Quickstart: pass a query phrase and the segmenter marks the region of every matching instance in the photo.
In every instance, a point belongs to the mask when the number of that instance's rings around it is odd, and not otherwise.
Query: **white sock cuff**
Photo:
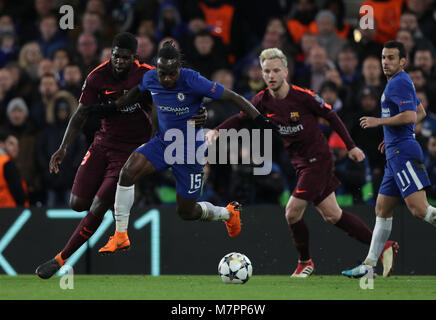
[[[202,210],[202,214],[200,218],[202,220],[206,219],[208,216],[208,210],[207,206],[205,202],[197,202],[200,206]]]
[[[376,217],[376,225],[377,225],[381,228],[387,230],[391,230],[392,226],[393,217],[388,218]]]
[[[135,185],[127,186],[122,186],[117,183],[117,188],[119,188],[119,189],[124,191],[125,190],[129,190],[134,189]]]

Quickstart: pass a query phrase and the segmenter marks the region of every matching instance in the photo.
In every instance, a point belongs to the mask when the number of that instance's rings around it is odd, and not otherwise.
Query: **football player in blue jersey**
[[[198,112],[202,105],[202,101],[204,97],[223,100],[232,102],[242,111],[254,120],[256,126],[262,129],[275,129],[274,124],[260,114],[256,108],[246,99],[230,90],[226,89],[220,84],[210,81],[191,69],[182,68],[181,54],[168,40],[158,52],[156,69],[152,70],[143,78],[142,82],[116,101],[113,105],[100,105],[99,109],[122,108],[126,106],[133,105],[145,95],[150,95],[156,107],[158,119],[158,129],[156,135],[149,141],[134,151],[122,168],[118,182],[115,199],[115,210],[116,230],[114,235],[106,245],[112,253],[125,246],[126,241],[130,243],[127,234],[127,228],[130,211],[134,201],[134,185],[140,178],[158,171],[171,167],[176,179],[177,201],[177,212],[183,220],[224,221],[230,237],[236,237],[241,231],[240,214],[240,203],[233,201],[225,207],[216,206],[208,202],[197,202],[201,192],[203,183],[203,165],[198,158],[198,154],[204,154],[205,149],[203,128],[195,128],[189,124],[190,118]],[[177,137],[178,132],[182,138]]]
[[[381,118],[363,116],[360,120],[361,127],[365,129],[379,126],[383,126],[384,134],[384,139],[379,146],[379,152],[386,154],[386,165],[383,179],[376,202],[376,222],[368,255],[362,264],[350,270],[343,271],[342,274],[349,277],[358,278],[373,272],[384,246],[390,235],[392,227],[393,211],[403,197],[407,207],[414,216],[436,226],[436,209],[430,205],[427,200],[425,189],[430,183],[423,161],[423,152],[419,144],[415,139],[414,129],[416,123],[422,120],[425,116],[425,111],[417,96],[412,80],[404,70],[406,62],[406,52],[402,43],[395,41],[389,41],[384,44],[381,60],[384,73],[388,81],[381,99]],[[397,251],[394,245],[391,256],[385,256],[384,260],[393,259]],[[382,276],[388,276],[391,270],[386,270]],[[382,260],[383,264],[392,262]]]

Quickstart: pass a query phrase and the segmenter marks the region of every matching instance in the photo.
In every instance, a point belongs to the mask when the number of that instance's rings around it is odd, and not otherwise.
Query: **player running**
[[[371,240],[371,231],[358,217],[340,208],[336,200],[335,191],[340,183],[334,174],[334,165],[333,154],[324,135],[321,131],[318,124],[318,116],[326,119],[346,144],[348,151],[348,156],[355,162],[363,161],[365,157],[364,153],[356,146],[344,125],[331,106],[326,103],[317,95],[310,91],[288,83],[286,79],[288,75],[287,60],[282,51],[276,48],[263,50],[260,56],[260,61],[264,79],[268,86],[266,90],[259,92],[252,100],[254,106],[263,114],[274,121],[278,126],[284,146],[296,171],[298,182],[287,204],[285,216],[293,237],[296,248],[299,254],[298,266],[292,276],[298,278],[306,278],[314,272],[314,264],[309,253],[309,231],[303,219],[304,211],[309,203],[313,203],[324,219],[346,232],[349,236],[369,245]],[[214,130],[209,131],[206,138],[209,144],[219,136],[218,129],[242,128],[247,117],[241,113],[226,120]],[[387,248],[393,245],[392,241],[387,244]]]
[[[101,122],[101,129],[95,134],[93,142],[89,148],[76,174],[70,198],[70,207],[77,212],[90,211],[81,221],[64,248],[52,259],[38,266],[36,274],[43,279],[47,279],[57,272],[70,256],[86,242],[99,227],[106,212],[113,207],[119,172],[133,150],[146,141],[150,139],[152,131],[151,118],[151,99],[142,99],[133,104],[125,106],[118,111],[90,108],[92,104],[114,101],[140,82],[144,74],[155,67],[140,63],[135,58],[137,39],[131,33],[119,33],[113,40],[111,58],[90,72],[83,86],[78,108],[71,118],[59,149],[52,155],[49,166],[50,172],[57,174],[71,142],[78,136],[86,121],[89,114],[103,112],[106,116]],[[123,249],[127,249],[130,243],[126,240]],[[198,123],[202,123],[201,118]]]
[[[415,137],[414,130],[415,124],[423,119],[426,113],[416,94],[415,88],[409,75],[403,70],[406,63],[406,52],[402,43],[395,41],[385,42],[382,52],[382,65],[384,73],[388,81],[381,99],[382,114],[380,118],[362,116],[359,123],[363,129],[383,126],[384,134],[384,139],[379,146],[380,153],[386,153],[386,163],[384,175],[376,202],[376,221],[368,255],[362,264],[350,270],[346,270],[341,273],[347,277],[359,278],[374,271],[379,257],[384,247],[385,241],[389,238],[392,228],[393,210],[403,197],[407,207],[414,216],[436,226],[436,208],[429,205],[424,188],[431,185],[423,161],[423,152]],[[383,276],[388,275],[383,270]]]
[[[133,88],[124,96],[117,100],[113,107],[122,108],[139,100],[146,94],[150,93],[158,112],[159,126],[156,136],[133,152],[121,170],[116,192],[115,201],[116,232],[127,231],[128,220],[134,197],[134,184],[142,177],[171,167],[176,179],[177,201],[177,212],[182,219],[187,220],[216,221],[224,221],[230,237],[235,237],[241,232],[240,213],[240,203],[233,201],[225,207],[216,206],[208,202],[197,202],[201,192],[203,181],[203,165],[195,155],[204,154],[205,148],[203,129],[196,129],[192,139],[189,134],[189,120],[192,114],[196,114],[201,106],[204,97],[223,100],[232,102],[256,122],[257,127],[274,129],[273,125],[254,108],[251,103],[239,95],[217,83],[208,80],[195,71],[181,67],[181,53],[173,46],[171,41],[166,41],[157,54],[157,68],[145,74],[141,83]],[[168,141],[167,135],[172,132],[180,132],[183,140]],[[176,163],[169,163],[168,155],[170,149],[176,152]],[[188,148],[192,143],[196,143],[193,149]],[[110,109],[110,105],[104,107]]]

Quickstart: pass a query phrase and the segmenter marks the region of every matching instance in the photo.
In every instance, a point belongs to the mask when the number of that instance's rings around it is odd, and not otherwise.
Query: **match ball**
[[[218,268],[218,273],[221,279],[225,283],[230,284],[243,284],[247,282],[252,275],[252,270],[253,270],[251,262],[248,257],[240,253],[233,252],[227,254],[223,257],[219,263]]]

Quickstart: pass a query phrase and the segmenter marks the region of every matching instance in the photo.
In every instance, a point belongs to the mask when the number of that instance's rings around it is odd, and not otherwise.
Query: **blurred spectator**
[[[335,82],[329,81],[325,81],[322,85],[319,92],[320,97],[327,103],[332,106],[333,109],[344,122],[343,116],[344,110],[344,106],[342,101],[339,96],[339,89]],[[329,122],[323,118],[319,118],[319,123],[321,129],[327,137],[331,135],[331,130]]]
[[[56,50],[53,56],[53,68],[54,66],[56,80],[59,86],[64,86],[64,71],[65,67],[69,64],[71,60],[68,51],[65,49],[61,48],[61,49]]]
[[[85,138],[82,134],[70,144],[69,150],[62,164],[62,169],[59,173],[54,175],[49,173],[49,162],[52,154],[56,151],[62,140],[71,115],[77,107],[77,101],[69,93],[60,91],[56,96],[53,103],[47,111],[47,124],[38,136],[37,145],[37,157],[40,170],[43,174],[44,186],[47,193],[47,198],[46,205],[50,207],[68,207],[70,192],[74,179],[76,171],[86,150]]]
[[[41,18],[39,25],[40,36],[38,39],[38,43],[41,49],[42,55],[46,58],[52,58],[55,51],[60,48],[67,48],[68,46],[67,40],[66,36],[64,32],[58,28],[58,22],[56,16],[52,15],[48,15]]]
[[[400,18],[400,29],[405,30],[407,30],[411,32],[414,39],[423,39],[424,37],[423,33],[422,32],[419,28],[417,17],[413,12],[409,11],[404,11],[406,12],[403,12]]]
[[[98,57],[98,45],[95,36],[88,34],[83,33],[78,37],[77,50],[79,55],[77,63],[78,63],[83,74],[89,74],[94,68],[98,66],[99,62]]]
[[[30,205],[41,205],[44,198],[44,192],[42,182],[41,173],[37,165],[36,156],[36,146],[37,128],[28,117],[29,111],[26,102],[21,98],[14,98],[9,103],[7,109],[7,121],[4,127],[17,137],[19,141],[20,151],[16,161],[17,167],[28,188]]]
[[[314,22],[316,14],[318,10],[315,0],[299,0],[294,5],[288,19],[287,24],[288,29],[295,43],[299,43],[302,37],[305,33],[310,31],[310,24]]]
[[[50,59],[44,59],[38,64],[37,75],[38,79],[40,79],[45,75],[51,75],[55,76],[55,68],[52,60]]]
[[[5,66],[7,63],[15,61],[18,59],[18,47],[16,42],[17,42],[15,34],[11,32],[2,32],[4,33],[0,33],[0,68]]]
[[[362,195],[362,188],[366,183],[370,182],[367,172],[369,168],[366,161],[357,163],[351,160],[348,156],[348,152],[345,144],[336,132],[333,132],[329,139],[329,144],[333,151],[335,158],[335,166],[334,173],[341,182],[341,184],[336,191],[336,197],[340,205],[351,205],[363,202]]]
[[[405,67],[406,69],[411,57],[415,46],[415,42],[412,34],[409,30],[403,29],[399,29],[396,36],[396,41],[402,42],[406,50],[407,57],[407,61]]]
[[[29,42],[24,45],[21,49],[19,55],[19,65],[27,74],[33,81],[37,80],[37,71],[39,63],[43,58],[41,50],[37,42]]]
[[[413,61],[414,66],[422,68],[427,78],[427,81],[431,87],[436,84],[436,80],[435,61],[433,54],[430,48],[422,46],[416,48],[414,56]]]
[[[421,126],[420,131],[421,134],[427,139],[430,137],[433,132],[436,132],[436,115],[428,110],[429,106],[429,103],[426,92],[422,90],[417,90],[416,92],[417,96],[427,113],[425,118],[421,120],[422,121],[418,124]],[[425,145],[424,148],[425,150]]]
[[[328,58],[334,62],[338,61],[338,55],[344,45],[346,44],[346,40],[341,38],[336,34],[335,29],[336,19],[332,12],[328,10],[322,10],[317,14],[315,19],[317,26],[318,30],[317,39],[319,44],[326,48]]]
[[[338,96],[345,104],[350,94],[350,88],[347,86],[345,86],[340,75],[339,71],[336,69],[328,69],[325,75],[325,82],[328,81],[334,82],[336,86],[338,91]],[[350,106],[343,106],[348,108],[346,109],[350,109]]]
[[[32,103],[30,111],[30,116],[33,122],[40,128],[44,127],[46,123],[46,110],[48,106],[52,103],[54,98],[56,94],[59,90],[59,87],[56,81],[54,74],[46,74],[41,77],[39,88],[39,97]]]
[[[14,155],[9,154],[12,145],[13,153],[18,153],[18,139],[4,130],[0,130],[0,208],[7,208],[24,206],[26,199],[25,192],[23,188],[20,176],[20,173],[14,161]]]
[[[296,59],[293,78],[297,77],[306,72],[306,68],[305,64],[307,63],[309,55],[311,50],[314,46],[319,45],[316,35],[312,33],[308,32],[306,32],[302,37],[300,43],[299,42],[300,51],[296,57]]]
[[[335,30],[338,36],[343,39],[346,39],[350,37],[352,33],[352,28],[349,23],[345,21],[346,10],[345,5],[343,0],[326,0],[322,8],[328,10],[333,13],[336,19]]]
[[[145,36],[154,37],[154,36],[156,32],[154,23],[152,19],[147,19],[141,21],[138,28],[136,32],[137,36]]]
[[[7,105],[11,99],[15,96],[15,94],[12,90],[13,80],[11,74],[11,73],[7,68],[3,68],[1,69],[0,70],[0,123],[4,122],[6,118],[6,111]]]
[[[219,69],[229,67],[226,58],[226,54],[220,48],[216,43],[214,38],[208,31],[204,30],[196,34],[193,41],[193,49],[190,53],[186,55],[186,59],[190,67],[196,71],[200,72],[201,75],[207,78],[210,78],[213,72]]]
[[[253,58],[244,68],[239,82],[237,91],[247,99],[251,100],[255,95],[266,87],[265,83],[263,79],[262,71],[259,60],[258,58]]]
[[[209,99],[205,99],[204,104],[207,110],[207,118],[205,128],[214,128],[226,119],[240,111],[232,104],[217,100]],[[234,78],[233,74],[230,70],[226,69],[219,69],[213,73],[211,77],[211,81],[217,82],[223,85],[226,89],[233,90],[234,82]]]
[[[353,117],[353,124],[351,127],[350,133],[356,143],[364,152],[368,159],[369,165],[371,169],[371,173],[374,193],[377,193],[383,176],[385,160],[383,155],[378,151],[378,146],[381,141],[383,141],[383,131],[382,127],[366,129],[361,128],[359,119],[363,116],[367,116],[380,117],[381,112],[380,105],[380,97],[376,92],[373,87],[363,87],[357,95],[358,108]]]
[[[385,77],[383,77],[381,64],[380,59],[374,56],[369,56],[364,59],[362,67],[362,75],[358,80],[352,87],[346,103],[349,107],[350,111],[356,112],[360,104],[359,97],[356,93],[363,92],[363,89],[367,87],[372,89],[378,100],[380,99],[385,87],[386,82]]]
[[[106,8],[103,0],[88,0],[86,3],[86,7],[85,12],[91,12],[96,13],[102,16],[102,17],[106,16]]]
[[[332,106],[333,109],[340,117],[343,110],[343,101],[340,99],[339,94],[339,89],[335,82],[331,81],[325,81],[322,85],[320,89],[319,94],[328,104]]]
[[[327,53],[325,48],[321,46],[315,46],[311,49],[306,66],[307,70],[294,80],[295,84],[312,90],[317,93],[321,87],[322,83],[325,81],[326,73],[329,69],[333,69],[334,67],[333,63],[330,61],[328,59]]]
[[[390,40],[394,39],[399,28],[401,12],[404,0],[369,0],[362,3],[361,6],[368,5],[373,8],[374,19],[377,25],[377,28],[374,40],[382,44]]]
[[[64,67],[64,83],[62,89],[67,91],[71,93],[75,96],[76,99],[79,99],[83,82],[83,79],[79,66],[74,64],[70,64]]]
[[[232,64],[246,53],[244,51],[245,36],[243,35],[241,26],[238,21],[240,21],[239,12],[233,3],[220,0],[200,0],[192,2],[196,5],[190,8],[192,16],[199,16],[204,17],[206,24],[212,28],[211,33],[213,35],[220,38],[222,42],[230,54],[227,61]]]
[[[350,46],[346,46],[341,49],[338,55],[337,63],[339,72],[341,76],[344,85],[347,85],[353,87],[361,76],[361,73],[359,65],[358,58],[356,51]]]
[[[419,28],[422,32],[426,38],[432,42],[435,47],[436,45],[436,21],[434,16],[435,10],[433,1],[419,0],[410,0],[406,1],[407,10],[415,14],[418,20],[418,24]]]
[[[10,76],[12,81],[12,86],[10,91],[11,93],[11,97],[19,95],[24,98],[25,101],[29,102],[32,100],[35,90],[32,82],[28,76],[20,67],[17,62],[12,62],[7,64],[5,68],[10,72]],[[1,114],[0,117],[1,120]],[[1,107],[1,102],[0,105]]]
[[[359,24],[358,28],[354,31],[353,44],[358,54],[359,59],[359,63],[362,63],[365,58],[369,56],[381,57],[381,53],[383,48],[383,44],[375,40],[375,37],[377,33],[377,21],[374,20],[374,28],[366,28],[362,29]]]
[[[10,33],[14,34],[15,33],[15,29],[14,22],[11,16],[9,15],[4,14],[0,16],[0,35],[7,33]]]
[[[429,102],[429,111],[435,113],[436,113],[436,87],[434,83],[428,83],[426,76],[422,68],[411,65],[407,70],[408,73],[411,78],[417,92],[418,91],[425,91]]]
[[[436,132],[433,132],[428,141],[426,150],[424,161],[425,166],[430,179],[431,185],[427,190],[427,194],[431,199],[436,200]]]
[[[182,38],[186,31],[186,27],[184,23],[181,18],[179,10],[177,5],[174,1],[170,0],[164,0],[160,5],[158,12],[157,23],[155,38],[159,41],[163,38],[169,36],[173,37],[177,39]]]
[[[148,36],[139,36],[141,37],[136,37],[136,38],[138,42],[137,52],[136,53],[138,57],[139,62],[143,63],[152,64],[153,64],[153,60],[157,52],[156,47],[156,45],[152,38]]]

